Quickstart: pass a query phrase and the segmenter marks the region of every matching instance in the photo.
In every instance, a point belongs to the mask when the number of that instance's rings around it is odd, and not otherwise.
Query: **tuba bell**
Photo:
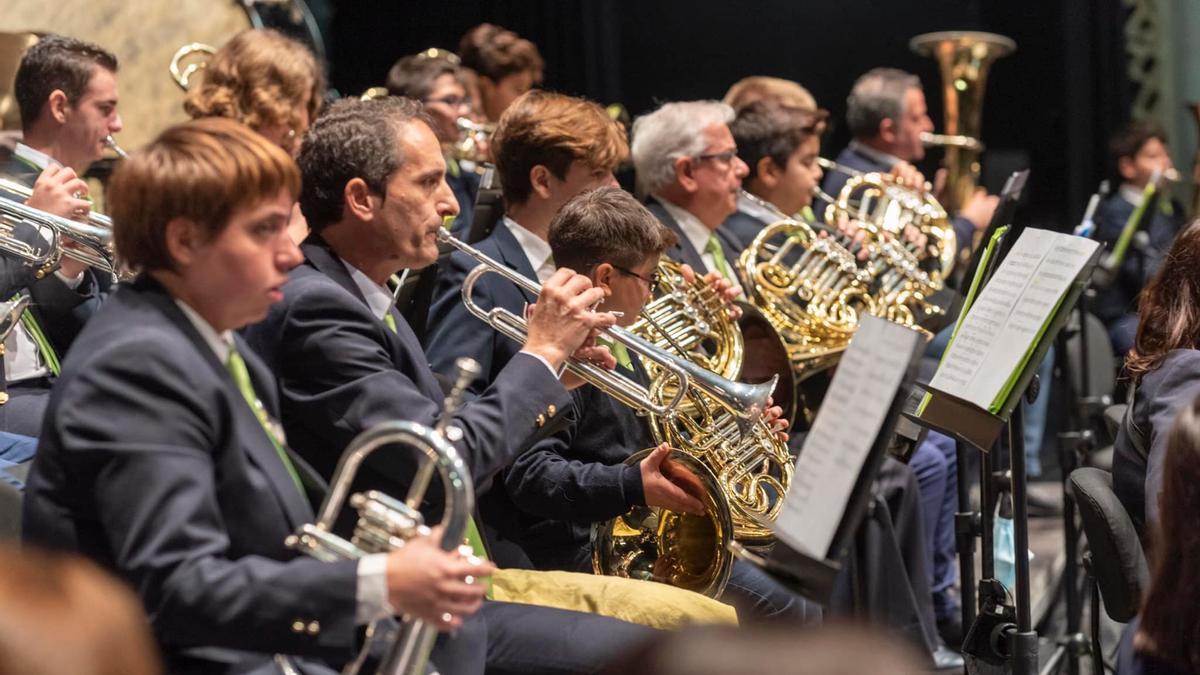
[[[465,464],[447,437],[447,431],[467,387],[479,375],[480,367],[473,359],[458,359],[454,386],[446,398],[441,418],[433,429],[411,422],[385,422],[363,432],[353,440],[339,460],[316,522],[302,526],[284,544],[322,561],[357,559],[372,553],[385,552],[402,546],[409,539],[430,534],[419,508],[435,470],[440,473],[446,497],[441,525],[445,528],[440,546],[448,552],[460,548],[474,504],[474,485]],[[376,491],[349,494],[352,483],[364,461],[379,448],[400,444],[412,449],[424,460],[403,502]],[[424,675],[437,630],[422,621],[411,619],[404,623],[396,639],[388,647],[375,675]],[[365,642],[356,661],[343,670],[343,675],[356,675],[360,673],[373,641],[383,640],[378,620],[367,627]],[[347,540],[332,531],[339,514],[347,504],[357,511],[358,519],[351,539]]]

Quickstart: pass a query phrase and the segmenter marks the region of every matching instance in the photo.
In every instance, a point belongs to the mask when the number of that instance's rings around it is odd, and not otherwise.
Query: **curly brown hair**
[[[1126,357],[1125,366],[1128,375],[1135,384],[1142,376],[1159,367],[1172,349],[1200,349],[1200,221],[1194,221],[1176,236],[1159,270],[1138,297],[1139,322],[1133,346]]]
[[[314,120],[321,104],[325,85],[324,75],[312,53],[301,43],[271,29],[250,29],[237,34],[209,59],[198,83],[190,88],[184,107],[187,113],[194,118],[207,117],[225,117],[237,120],[256,130],[273,126],[300,127],[299,109],[304,105],[310,122]]]
[[[496,82],[509,75],[525,71],[531,71],[534,84],[539,84],[543,79],[544,62],[536,46],[530,41],[505,28],[487,23],[483,23],[469,30],[461,40],[459,50],[462,65]]]

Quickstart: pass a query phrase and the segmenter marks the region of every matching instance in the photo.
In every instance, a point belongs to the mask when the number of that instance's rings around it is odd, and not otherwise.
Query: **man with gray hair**
[[[735,118],[731,106],[715,101],[668,102],[653,112],[638,118],[633,124],[631,152],[637,175],[637,188],[652,213],[678,236],[678,242],[665,253],[669,258],[687,264],[702,274],[715,273],[737,285],[737,277],[733,266],[738,250],[734,239],[720,227],[726,218],[736,211],[742,179],[748,174],[748,166],[737,156],[737,147],[727,124]]]
[[[925,158],[925,149],[920,134],[934,131],[933,123],[928,115],[926,101],[919,78],[907,72],[892,68],[875,68],[862,75],[855,83],[847,100],[847,125],[853,137],[852,142],[835,158],[838,164],[860,171],[891,173],[911,182],[924,182],[924,178],[910,165]],[[985,228],[989,224],[998,199],[979,189],[955,215],[953,224],[960,250],[971,245],[976,230]],[[821,188],[828,194],[836,196],[850,177],[839,171],[828,171]]]

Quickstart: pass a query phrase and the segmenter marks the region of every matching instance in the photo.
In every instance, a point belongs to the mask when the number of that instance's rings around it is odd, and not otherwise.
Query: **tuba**
[[[944,164],[948,172],[943,202],[949,211],[954,212],[960,209],[974,192],[980,173],[979,156],[983,146],[979,141],[983,100],[989,68],[994,61],[1013,52],[1017,44],[1008,37],[984,32],[949,31],[922,34],[911,39],[910,48],[916,53],[937,59],[942,81],[945,121],[945,135],[922,138],[926,143],[945,146]]]
[[[446,398],[442,415],[434,429],[410,422],[386,422],[360,433],[346,449],[339,461],[316,522],[304,525],[285,541],[287,546],[323,561],[357,559],[369,554],[389,551],[404,545],[406,540],[431,533],[418,509],[436,469],[441,476],[446,498],[441,525],[445,528],[441,546],[446,552],[460,548],[474,504],[474,485],[465,464],[447,437],[447,432],[468,385],[479,375],[480,367],[472,359],[458,359],[454,386]],[[376,491],[348,495],[351,485],[364,461],[379,448],[399,443],[414,450],[423,460],[403,502]],[[388,647],[375,675],[424,675],[437,630],[422,621],[411,619],[404,622],[397,638]],[[362,669],[373,642],[384,639],[379,621],[368,626],[364,645],[357,659],[343,670],[343,675],[357,675]],[[331,532],[338,516],[347,503],[357,511],[358,519],[351,539],[347,540]]]
[[[753,542],[769,542],[770,532],[758,519],[774,517],[791,478],[792,460],[761,416],[778,378],[759,384],[734,383],[623,328],[604,330],[604,337],[623,345],[655,373],[649,386],[582,361],[568,360],[568,370],[651,420],[657,442],[670,441],[679,449],[673,458],[696,479],[707,496],[706,517],[701,517],[644,509],[618,518],[606,526],[593,526],[594,567],[599,572],[660,580],[714,596],[722,592],[732,563],[727,547],[731,538],[741,535]],[[483,274],[496,273],[534,295],[540,292],[540,285],[487,256],[444,230],[438,230],[439,242],[457,248],[481,263],[465,277],[461,292],[467,311],[513,340],[523,341],[528,330],[525,320],[500,307],[484,310],[472,298],[474,285]],[[759,440],[768,438],[774,446],[755,445]],[[636,454],[627,461],[639,461],[645,454]]]

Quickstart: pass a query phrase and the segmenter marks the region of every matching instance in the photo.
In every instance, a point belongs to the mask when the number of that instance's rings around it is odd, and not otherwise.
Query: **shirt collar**
[[[701,254],[705,252],[713,232],[707,227],[693,214],[685,209],[671,203],[662,197],[655,195],[664,208],[675,220],[694,250]]]
[[[18,143],[14,150],[14,156],[28,164],[39,170],[44,170],[52,164],[58,164],[58,162],[48,155],[23,143]]]
[[[544,267],[552,254],[550,245],[531,231],[525,228],[511,218],[505,215],[503,221],[518,242],[536,273]]]
[[[233,348],[233,338],[232,331],[227,330],[219,333],[198,313],[182,300],[176,298],[175,303],[182,311],[185,316],[197,331],[205,342],[212,350],[222,364],[227,362],[230,352]]]
[[[363,295],[372,314],[381,320],[386,316],[394,301],[392,294],[383,286],[376,283],[360,270],[343,260],[342,262],[352,279]]]
[[[849,145],[852,150],[890,168],[903,161],[898,157],[863,144],[856,140],[852,140]]]
[[[1129,183],[1122,183],[1118,189],[1120,197],[1135,207],[1140,206],[1144,198],[1144,188],[1140,188]]]
[[[739,194],[738,201],[738,210],[752,217],[765,223],[772,223],[788,217],[780,211],[759,198],[764,203],[760,203],[747,195],[748,193]]]

